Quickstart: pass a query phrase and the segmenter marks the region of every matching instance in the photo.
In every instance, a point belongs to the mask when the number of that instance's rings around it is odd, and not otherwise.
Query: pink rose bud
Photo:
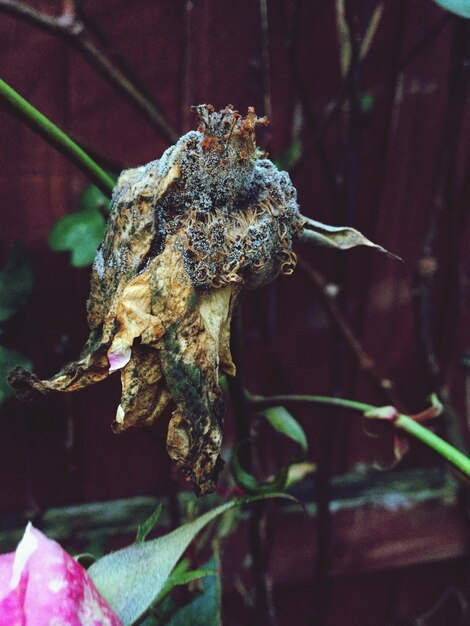
[[[47,538],[29,523],[23,537],[18,545],[15,553],[0,555],[0,626],[122,626],[121,622],[106,602],[100,595],[86,570],[61,548],[59,544]]]

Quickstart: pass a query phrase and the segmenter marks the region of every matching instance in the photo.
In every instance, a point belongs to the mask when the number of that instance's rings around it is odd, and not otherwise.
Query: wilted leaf
[[[409,446],[408,439],[404,436],[395,433],[393,443],[393,447],[394,459],[396,463],[399,463],[409,450]]]
[[[348,249],[360,246],[367,246],[378,250],[393,258],[402,261],[400,257],[391,253],[381,246],[374,243],[368,239],[356,229],[349,227],[338,227],[327,225],[302,215],[305,223],[305,227],[300,238],[306,241],[312,241],[318,245],[340,249]]]
[[[262,410],[260,413],[265,416],[273,428],[301,446],[302,449],[306,454],[308,450],[308,442],[304,430],[297,420],[283,407],[279,406],[280,407],[273,407]]]
[[[92,264],[94,258],[95,258],[98,247],[103,239],[105,230],[105,221],[100,211],[96,208],[88,208],[81,211],[67,215],[60,219],[55,225],[50,233],[49,244],[52,250],[57,251],[71,251],[71,264],[75,267],[84,267]]]
[[[153,513],[149,517],[142,525],[139,525],[135,542],[140,543],[145,541],[148,535],[153,529],[158,521],[162,511],[163,504],[160,502]]]
[[[19,352],[0,346],[0,404],[8,397],[13,395],[14,391],[7,381],[8,372],[18,365],[26,368],[31,368],[32,364],[28,358]]]
[[[31,295],[33,283],[33,273],[31,263],[25,246],[18,241],[13,247],[11,252],[4,267],[0,272],[0,322],[5,321],[15,314],[22,307],[23,307]]]
[[[221,584],[219,572],[220,570],[220,563],[218,554],[214,554],[213,558],[204,566],[208,572],[212,571],[213,575],[206,573],[204,580],[202,581],[203,591],[196,596],[191,602],[180,609],[174,614],[168,622],[168,626],[220,626],[221,622]]]
[[[226,503],[206,513],[195,520],[181,526],[168,534],[157,539],[133,545],[105,556],[92,565],[88,571],[100,593],[115,611],[125,626],[129,626],[142,616],[156,600],[176,564],[197,533],[215,518],[231,508],[265,498],[274,497],[288,497],[281,494],[272,494],[264,496],[254,496]]]
[[[435,0],[436,3],[445,9],[465,18],[470,18],[470,4],[469,0]]]

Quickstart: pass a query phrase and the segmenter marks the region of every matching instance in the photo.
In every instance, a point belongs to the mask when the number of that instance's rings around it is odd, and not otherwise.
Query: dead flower
[[[328,227],[300,216],[295,190],[287,173],[279,171],[255,146],[255,126],[268,123],[266,118],[258,118],[251,106],[245,119],[230,106],[216,113],[211,105],[195,106],[200,122],[198,130],[189,132],[165,152],[160,159],[122,173],[113,194],[111,212],[104,240],[93,264],[90,296],[87,307],[90,336],[78,360],[69,364],[49,380],[42,380],[18,366],[8,378],[22,400],[38,393],[75,391],[105,378],[114,371],[121,371],[122,397],[113,426],[114,432],[152,424],[172,400],[176,407],[168,425],[167,452],[193,484],[197,494],[212,492],[223,463],[220,454],[224,405],[218,380],[221,373],[236,374],[229,347],[231,316],[241,289],[258,287],[275,279],[280,273],[291,274],[297,261],[292,248],[293,240],[308,232],[317,243],[344,248],[354,245],[374,245],[353,229]]]

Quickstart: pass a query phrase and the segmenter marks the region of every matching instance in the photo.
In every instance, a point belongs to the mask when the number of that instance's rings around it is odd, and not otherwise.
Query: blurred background
[[[366,248],[341,252],[298,244],[299,265],[293,275],[245,296],[234,324],[234,353],[242,384],[253,393],[336,395],[379,405],[392,404],[411,414],[426,409],[430,393],[437,392],[446,411],[431,427],[455,446],[468,452],[470,408],[470,198],[470,23],[428,0],[193,0],[77,2],[0,0],[0,76],[71,136],[113,175],[159,157],[180,135],[197,126],[190,105],[210,103],[219,109],[230,103],[243,114],[250,105],[272,122],[257,138],[280,168],[289,170],[303,214],[329,224],[353,226],[405,260],[402,264]],[[19,403],[3,380],[16,363],[31,363],[36,373],[46,378],[77,356],[87,336],[85,304],[89,288],[90,262],[102,234],[99,215],[106,213],[106,201],[73,165],[3,104],[0,113],[0,178],[1,182],[0,277],[0,549],[12,550],[27,518],[73,550],[101,551],[134,529],[163,497],[168,527],[177,524],[195,499],[166,456],[166,420],[152,428],[113,436],[110,428],[121,391],[117,376],[74,395],[45,397],[33,403]],[[393,464],[393,438],[389,432],[368,434],[356,414],[297,405],[287,407],[307,431],[310,472],[295,488],[313,516],[273,503],[246,519],[225,543],[223,552],[225,624],[310,624],[358,626],[409,624],[470,625],[469,490],[441,461],[414,441],[401,463]],[[291,444],[244,408],[237,383],[228,392],[224,458],[242,439],[253,438],[252,469],[263,480],[294,455]],[[222,497],[233,482],[228,465],[221,479]]]

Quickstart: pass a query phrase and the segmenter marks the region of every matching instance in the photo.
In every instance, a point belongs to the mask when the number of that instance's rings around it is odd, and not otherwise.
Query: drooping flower
[[[61,548],[59,544],[49,539],[29,523],[23,537],[17,547],[16,552],[0,555],[0,626],[122,626],[121,622],[106,601],[101,597],[86,570]]]
[[[255,145],[255,127],[268,121],[257,117],[251,106],[245,119],[230,106],[216,113],[210,105],[195,106],[200,122],[198,130],[187,133],[158,160],[122,173],[113,194],[111,212],[104,240],[94,262],[88,306],[89,338],[79,360],[69,364],[48,381],[17,367],[8,379],[21,399],[35,392],[74,391],[103,379],[116,370],[121,371],[122,397],[112,429],[119,433],[130,427],[151,425],[171,401],[176,407],[168,425],[167,452],[193,484],[197,494],[212,492],[223,462],[220,455],[224,406],[218,380],[221,373],[236,374],[229,347],[231,315],[242,290],[259,287],[275,279],[280,273],[291,274],[297,261],[291,244],[305,232],[315,243],[342,248],[373,244],[354,229],[330,227],[300,216],[295,190],[287,173],[279,171]]]

